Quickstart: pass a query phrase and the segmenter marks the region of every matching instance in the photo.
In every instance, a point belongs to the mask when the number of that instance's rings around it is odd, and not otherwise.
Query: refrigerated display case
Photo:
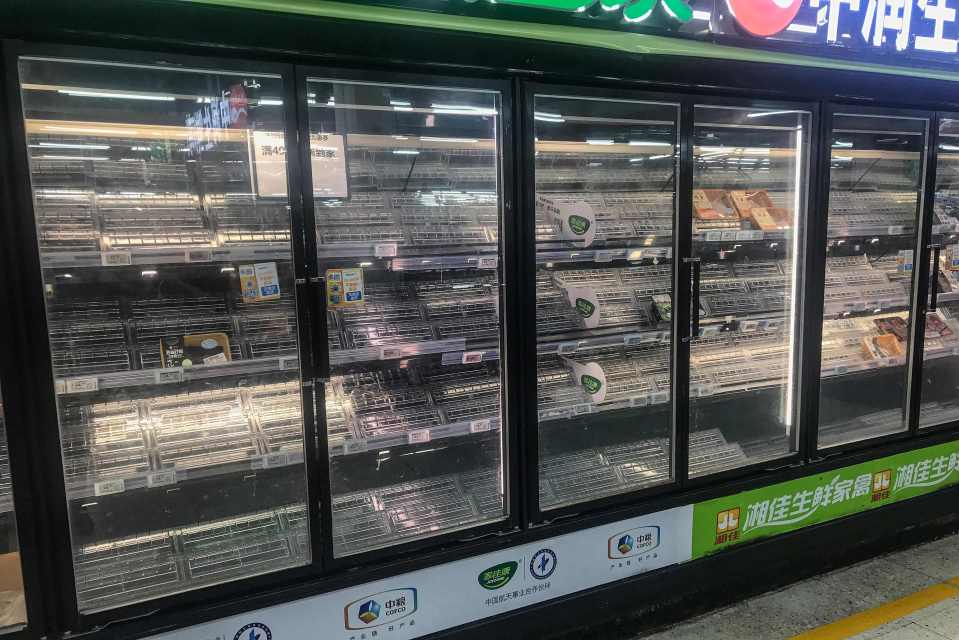
[[[503,309],[502,259],[501,92],[466,83],[459,87],[361,82],[308,76],[306,86],[309,113],[310,167],[319,274],[325,281],[325,345],[329,351],[328,380],[323,388],[332,500],[333,555],[343,557],[439,535],[450,534],[502,521],[506,517],[501,340]]]
[[[533,95],[535,210],[536,377],[539,455],[539,505],[545,510],[670,483],[674,475],[671,374],[673,255],[679,105],[675,103],[542,93]]]
[[[41,265],[51,372],[54,377],[78,605],[82,612],[102,609],[310,563],[310,525],[299,513],[306,503],[301,386],[284,140],[283,79],[278,75],[246,70],[212,70],[22,57],[19,63],[24,121]]]
[[[930,122],[926,117],[837,110],[832,116],[828,213],[819,400],[819,448],[831,447],[909,430],[907,391],[911,358],[912,294],[924,184],[924,166]],[[939,326],[931,315],[926,325]],[[949,341],[952,335],[940,335],[940,339]]]
[[[809,109],[782,104],[745,106],[698,104],[694,108],[691,277],[693,281],[689,379],[690,478],[787,457],[798,452],[798,377],[800,354],[798,328],[801,322],[811,113]]]

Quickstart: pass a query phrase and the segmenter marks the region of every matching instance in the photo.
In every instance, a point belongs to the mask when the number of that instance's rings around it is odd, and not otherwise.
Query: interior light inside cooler
[[[106,161],[110,159],[109,157],[97,156],[78,156],[56,155],[42,155],[36,156],[38,159],[59,160],[83,160],[102,161]]]
[[[262,106],[279,106],[283,105],[283,100],[274,98],[260,98],[257,103]]]
[[[600,145],[605,146],[614,144],[614,140],[610,139],[587,139],[586,143],[590,145]]]
[[[432,137],[424,136],[420,138],[421,141],[444,142],[458,143],[467,144],[477,143],[479,139],[467,138],[460,138],[438,137]]]
[[[562,123],[566,121],[562,114],[557,114],[542,112],[534,112],[534,119],[540,121],[559,123]]]
[[[38,144],[34,144],[28,145],[32,148],[50,148],[73,149],[107,150],[111,148],[110,145],[91,144],[71,143],[61,143],[41,142]]]
[[[852,148],[854,144],[850,141],[840,141],[836,140],[838,141],[833,142],[832,147],[835,148]]]
[[[646,158],[638,157],[636,158],[630,158],[629,161],[631,163],[636,163],[641,162]]]
[[[57,93],[78,97],[110,98],[114,99],[135,100],[160,101],[169,102],[177,99],[173,96],[169,95],[146,93],[136,93],[118,92],[103,90],[88,90],[60,89]]]
[[[652,141],[635,140],[631,140],[627,143],[631,146],[643,146],[666,147],[672,147],[672,143],[668,142]]]
[[[399,149],[397,150],[393,150],[392,154],[399,155],[418,155],[420,152],[416,150],[404,149]]]
[[[798,308],[790,309],[789,329],[789,353],[787,378],[786,399],[782,417],[786,430],[787,435],[791,433],[794,412],[793,407],[795,397],[796,341]],[[800,221],[800,208],[802,203],[801,188],[801,182],[803,178],[802,152],[803,148],[803,128],[798,128],[796,133],[794,165],[794,191],[792,232],[792,259],[797,261],[799,253]],[[800,268],[791,268],[790,300],[797,300]]]
[[[949,151],[959,151],[959,146],[943,144],[943,145],[938,146],[940,150]]]
[[[755,112],[746,114],[746,118],[768,117],[766,116],[785,115],[799,113],[799,111],[793,110],[778,110],[776,111]]]

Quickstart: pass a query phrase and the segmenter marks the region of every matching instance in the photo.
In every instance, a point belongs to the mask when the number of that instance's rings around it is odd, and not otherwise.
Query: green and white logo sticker
[[[591,245],[595,236],[595,213],[590,205],[583,201],[558,201],[542,196],[538,196],[537,202],[547,220],[551,222],[556,228],[558,237],[563,240],[582,241],[584,248]]]
[[[479,574],[477,579],[479,583],[484,589],[491,590],[496,590],[506,585],[513,577],[516,573],[518,568],[518,562],[514,561],[507,561],[486,569]]]
[[[588,318],[592,317],[596,310],[596,306],[589,300],[582,298],[577,298],[575,302],[575,308],[584,318]]]
[[[569,303],[581,318],[582,318],[585,328],[591,329],[599,326],[601,318],[601,308],[598,296],[593,288],[587,287],[564,287]],[[563,286],[561,282],[558,283]]]
[[[570,229],[575,235],[582,236],[586,234],[592,226],[590,220],[583,216],[574,214],[568,217],[568,224]]]
[[[606,392],[606,376],[602,367],[597,362],[590,362],[586,364],[581,364],[567,358],[563,359],[572,372],[575,380],[577,380],[592,402],[596,403],[600,403],[605,400]]]

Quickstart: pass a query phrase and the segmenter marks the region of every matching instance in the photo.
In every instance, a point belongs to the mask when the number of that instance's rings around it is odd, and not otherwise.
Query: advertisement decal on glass
[[[188,148],[192,156],[211,149],[223,136],[222,131],[226,129],[243,129],[247,127],[248,102],[245,88],[242,84],[231,85],[228,91],[223,91],[219,97],[205,99],[206,104],[185,117],[185,125],[189,132]]]
[[[413,588],[402,588],[379,593],[356,600],[344,607],[344,622],[346,630],[358,630],[371,628],[393,623],[413,615],[417,609],[417,590]]]
[[[600,404],[605,400],[607,389],[605,372],[601,366],[595,362],[590,362],[586,364],[581,364],[567,358],[563,358],[566,364],[572,372],[575,379],[594,403]]]
[[[363,273],[362,268],[346,268],[344,269],[330,269],[326,271],[327,295],[327,306],[331,308],[340,308],[365,304],[365,293]]]
[[[596,216],[592,208],[588,203],[580,201],[572,202],[558,202],[543,196],[538,196],[538,202],[542,208],[546,219],[556,226],[560,237],[564,240],[583,241],[583,247],[589,247],[595,239]]]

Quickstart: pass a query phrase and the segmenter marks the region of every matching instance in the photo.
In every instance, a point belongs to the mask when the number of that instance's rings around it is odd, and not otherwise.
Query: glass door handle
[[[940,272],[940,263],[941,245],[931,245],[930,247],[933,251],[933,268],[930,273],[930,302],[928,312],[936,312],[937,308],[938,290],[938,284]]]
[[[328,334],[328,315],[326,281],[325,276],[314,276],[309,278],[311,289],[310,296],[311,314],[314,319],[312,323],[311,330],[314,346],[315,377],[318,381],[327,382],[330,378],[330,360]]]
[[[700,331],[700,315],[699,311],[700,307],[701,279],[701,259],[697,257],[687,257],[683,259],[683,262],[691,265],[691,287],[690,332],[686,339],[688,341],[698,338]]]

